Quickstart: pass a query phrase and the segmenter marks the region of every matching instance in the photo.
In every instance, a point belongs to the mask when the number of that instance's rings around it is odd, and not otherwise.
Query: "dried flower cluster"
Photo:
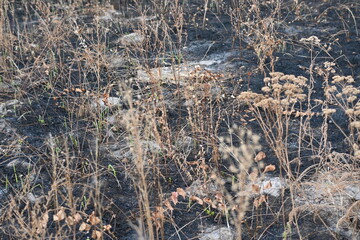
[[[318,45],[320,45],[320,39],[316,36],[311,36],[307,38],[301,38],[300,41],[301,42],[305,44]]]
[[[205,69],[203,69],[198,65],[196,65],[194,70],[189,73],[190,78],[202,83],[213,81],[217,81],[224,77],[224,75],[223,74],[215,73]]]
[[[303,87],[307,86],[307,78],[302,76],[288,75],[278,72],[270,73],[270,77],[264,78],[264,82],[266,86],[262,88],[263,94],[259,94],[251,92],[252,91],[242,92],[237,98],[242,102],[253,103],[255,107],[267,108],[276,108],[280,106],[284,107],[283,111],[288,111],[288,107],[298,102],[303,102],[306,98],[306,94],[305,96]]]

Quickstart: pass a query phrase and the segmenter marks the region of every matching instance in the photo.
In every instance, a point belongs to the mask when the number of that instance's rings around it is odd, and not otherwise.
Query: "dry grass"
[[[191,1],[118,1],[119,11],[114,11],[107,1],[91,1],[87,4],[74,1],[16,1],[0,0],[0,83],[2,100],[16,99],[19,103],[1,105],[0,109],[7,109],[4,120],[10,116],[23,124],[35,124],[31,130],[36,136],[29,136],[27,129],[20,133],[2,128],[6,140],[2,141],[0,158],[4,167],[1,178],[0,236],[5,239],[121,239],[125,224],[135,230],[138,239],[165,239],[173,229],[173,238],[181,239],[188,224],[177,225],[176,212],[190,213],[202,210],[189,224],[207,217],[236,230],[235,239],[261,239],[272,225],[280,221],[284,240],[295,230],[300,238],[305,239],[300,219],[309,212],[320,219],[334,239],[340,234],[355,238],[359,236],[359,199],[355,189],[359,182],[360,140],[360,92],[353,76],[343,76],[337,66],[332,47],[337,44],[335,37],[324,43],[316,35],[293,42],[279,31],[286,25],[284,11],[294,12],[298,20],[309,10],[304,1],[236,1],[202,0],[195,11]],[[229,74],[213,72],[188,62],[183,51],[187,45],[189,26],[199,31],[207,28],[210,14],[220,22],[220,16],[227,16],[232,29],[228,30],[240,50],[249,49],[258,59],[256,71],[264,75],[261,91],[251,90],[249,73],[248,91],[228,90]],[[277,53],[285,50],[290,44],[307,50],[308,57],[301,77],[276,71]],[[358,5],[342,4],[325,10],[316,20],[321,22],[329,11],[335,10],[343,27],[341,31],[347,38],[357,22],[354,10]],[[268,179],[270,173],[279,174],[284,183],[281,187],[281,195],[277,208],[271,205],[269,190],[274,182]],[[341,154],[332,149],[330,137],[334,129],[342,134],[345,148]],[[244,113],[255,121],[261,133],[255,134],[248,119],[240,126],[235,124],[244,118]],[[126,210],[116,202],[123,195],[128,194]],[[269,163],[264,151],[268,146],[276,162]],[[336,217],[326,222],[327,209],[334,209]],[[333,116],[340,113],[346,116],[345,125]],[[314,93],[318,81],[322,82],[321,93]],[[323,61],[323,55],[328,56],[329,61]]]

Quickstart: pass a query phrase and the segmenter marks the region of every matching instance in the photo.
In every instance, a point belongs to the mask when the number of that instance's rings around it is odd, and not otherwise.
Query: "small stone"
[[[122,36],[119,40],[122,45],[127,46],[139,45],[145,40],[144,36],[139,33],[133,32],[135,33],[132,33]]]
[[[203,236],[198,239],[203,240],[230,240],[234,239],[234,235],[230,229],[226,227],[220,227],[222,228],[216,227],[212,227],[207,229],[206,229]]]

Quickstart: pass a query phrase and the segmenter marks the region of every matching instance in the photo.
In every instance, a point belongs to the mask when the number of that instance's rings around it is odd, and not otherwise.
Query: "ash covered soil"
[[[255,23],[246,25],[238,32],[234,26],[235,10],[230,8],[230,1],[212,1],[206,9],[203,1],[180,2],[178,8],[153,9],[151,3],[144,3],[141,11],[134,3],[120,4],[116,1],[100,4],[68,5],[48,2],[40,5],[15,1],[13,11],[8,12],[4,44],[0,69],[0,195],[1,239],[88,239],[141,239],[140,221],[145,219],[142,178],[138,161],[142,162],[146,178],[148,204],[157,238],[162,239],[238,239],[235,220],[211,203],[231,204],[225,195],[236,196],[232,184],[238,180],[231,168],[236,157],[228,158],[219,149],[221,137],[229,138],[229,128],[234,125],[260,136],[258,144],[262,149],[254,147],[254,157],[261,151],[267,156],[258,162],[254,161],[249,169],[258,169],[259,177],[248,200],[249,204],[241,223],[243,239],[359,239],[359,204],[360,198],[359,173],[355,171],[360,161],[354,145],[359,146],[359,128],[349,128],[351,121],[358,121],[359,115],[349,118],[343,105],[356,110],[359,93],[355,91],[355,100],[347,103],[331,101],[325,106],[337,110],[330,117],[322,113],[327,100],[324,76],[353,76],[352,88],[359,89],[360,51],[359,25],[360,5],[355,1],[283,1],[280,10],[273,15],[276,4],[260,4],[259,16],[248,16]],[[269,143],[250,105],[240,101],[238,95],[247,91],[263,95],[264,80],[272,72],[305,77],[312,82],[312,88],[304,87],[304,94],[312,98],[293,106],[299,111],[311,108],[311,115],[290,115],[286,139],[286,153],[291,162],[288,169],[282,168],[278,156]],[[233,133],[234,146],[240,146],[245,140]],[[334,180],[326,177],[335,175],[340,171],[348,172]],[[309,132],[298,134],[306,122]],[[324,62],[334,63],[328,72]],[[276,166],[265,174],[264,166]],[[334,183],[341,183],[341,187],[333,189]],[[293,180],[286,170],[293,172]],[[75,216],[81,216],[81,220],[74,220]],[[266,200],[257,205],[261,198]]]

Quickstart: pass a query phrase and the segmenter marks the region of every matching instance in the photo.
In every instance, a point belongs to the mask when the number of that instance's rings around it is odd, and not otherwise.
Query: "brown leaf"
[[[174,209],[171,205],[170,201],[169,200],[165,200],[164,204],[167,208],[169,210],[172,212]]]
[[[224,197],[223,194],[219,193],[216,193],[215,196],[216,200],[220,202],[222,202]]]
[[[186,194],[186,192],[181,188],[177,188],[177,190],[176,190],[179,195],[181,195],[185,200]]]
[[[89,222],[90,222],[91,225],[95,225],[100,223],[102,221],[97,217],[95,216],[95,212],[93,211],[89,217],[90,218],[86,221]]]
[[[254,198],[253,204],[256,209],[258,209],[258,208],[260,205],[259,199],[257,197],[255,200]]]
[[[201,164],[197,161],[187,161],[186,163],[190,165],[198,165]]]
[[[210,198],[206,197],[203,199],[204,202],[209,204],[212,208],[216,209],[217,207],[216,206]]]
[[[102,232],[97,230],[95,230],[92,232],[92,236],[90,236],[94,239],[98,240],[102,239]]]
[[[270,189],[272,186],[271,181],[269,181],[265,184],[264,189]]]
[[[196,201],[198,204],[203,205],[203,200],[195,196],[191,196],[190,199],[192,201]]]
[[[72,216],[68,216],[65,220],[66,223],[70,226],[74,225],[75,223],[74,218]]]
[[[261,152],[258,153],[255,157],[255,162],[258,162],[262,160],[266,157],[266,154],[265,153],[261,151]]]
[[[261,195],[261,196],[255,199],[253,203],[253,205],[254,205],[256,209],[264,202],[266,202],[266,197],[265,195]]]
[[[172,192],[172,194],[170,198],[171,200],[174,204],[175,206],[178,202],[178,195],[180,195],[176,192]]]
[[[47,224],[49,219],[48,212],[45,212],[38,224],[40,225],[36,227],[38,228],[37,229],[36,231],[39,235],[45,228],[46,230]]]
[[[249,178],[252,182],[255,182],[257,180],[258,176],[258,170],[256,169],[254,169],[254,171],[250,173]]]
[[[109,224],[104,226],[103,227],[104,231],[110,232],[110,229],[113,227]]]
[[[77,88],[75,88],[75,92],[82,93],[83,91],[83,89]]]
[[[269,164],[271,165],[266,166],[263,172],[263,173],[275,171],[276,168],[275,165]]]
[[[74,217],[74,221],[75,223],[79,223],[82,219],[81,215],[78,213],[77,213],[72,217]]]
[[[252,190],[253,192],[258,194],[259,192],[260,194],[260,186],[256,184],[253,184],[252,186]]]
[[[109,97],[109,93],[104,93],[103,95],[103,99],[102,100],[106,106],[109,106],[109,102],[108,101]]]
[[[60,221],[64,219],[65,219],[66,215],[65,211],[63,207],[61,207],[61,208],[58,213],[57,213],[53,216],[53,220],[56,222],[56,221]]]
[[[164,213],[164,209],[161,207],[156,207],[156,211],[152,213],[152,215],[155,221],[156,220],[163,220],[165,217],[163,213]]]
[[[87,232],[91,229],[91,225],[88,224],[84,222],[80,225],[79,230],[79,231],[83,232],[81,231],[87,231]]]
[[[68,216],[65,220],[68,225],[71,226],[80,222],[81,219],[82,221],[82,218],[80,214],[78,213],[77,213],[73,216]]]
[[[226,211],[226,205],[222,203],[219,203],[218,205],[218,209],[221,211]]]
[[[261,203],[268,201],[267,200],[266,195],[261,195],[259,199]]]
[[[157,230],[159,230],[163,224],[164,219],[165,217],[163,213],[164,213],[164,209],[161,207],[156,207],[156,211],[152,213],[152,220],[153,220]]]

